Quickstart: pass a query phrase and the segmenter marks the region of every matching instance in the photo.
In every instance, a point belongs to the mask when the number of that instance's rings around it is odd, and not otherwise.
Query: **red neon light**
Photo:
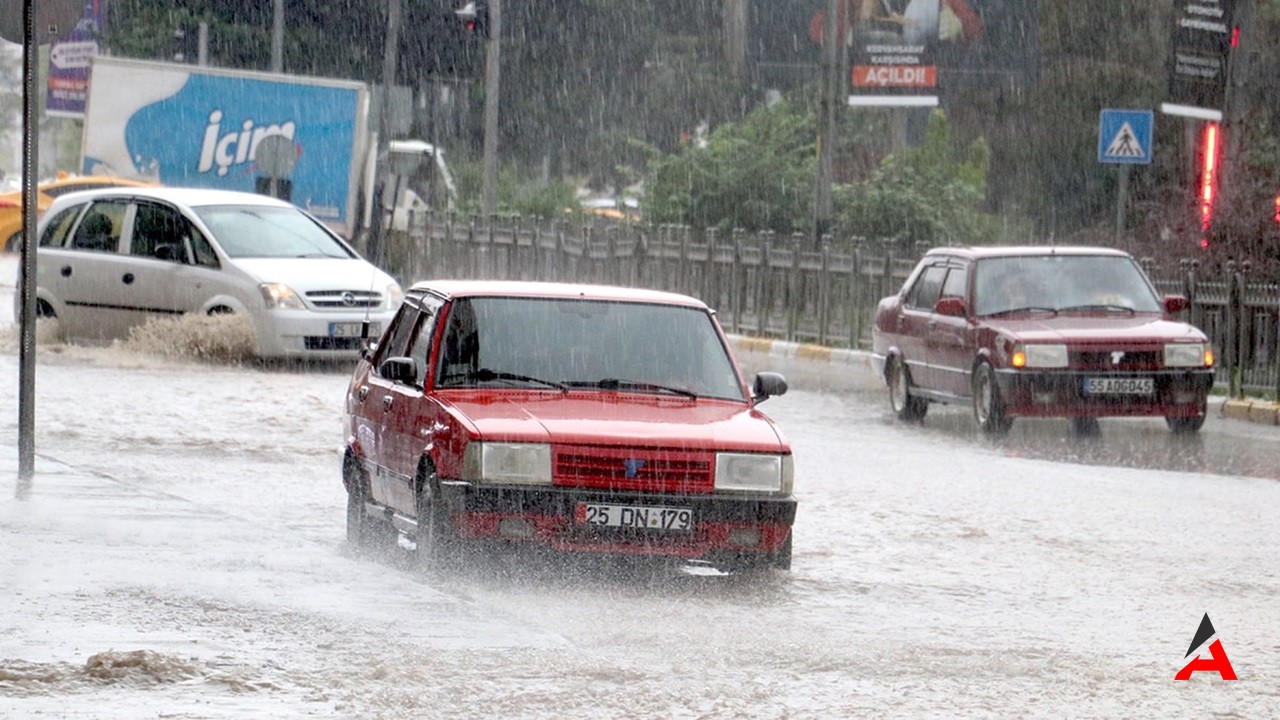
[[[1230,43],[1230,47],[1234,49],[1238,47],[1240,34],[1240,27],[1236,25],[1233,29]]]
[[[1218,123],[1208,123],[1205,127],[1203,140],[1204,150],[1200,194],[1200,205],[1202,229],[1207,232],[1211,223],[1216,197],[1216,170],[1218,158]]]

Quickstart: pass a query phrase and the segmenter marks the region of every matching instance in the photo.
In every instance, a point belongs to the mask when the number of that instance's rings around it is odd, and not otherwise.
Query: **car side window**
[[[907,296],[907,306],[914,309],[931,311],[941,295],[942,288],[947,269],[946,265],[934,265],[926,268],[920,275]]]
[[[123,222],[127,205],[126,201],[108,200],[93,203],[81,219],[71,239],[70,247],[78,250],[113,253],[118,252]]]
[[[379,344],[374,361],[374,367],[375,373],[382,362],[390,358],[407,356],[409,340],[414,334],[419,318],[423,314],[416,303],[407,299],[400,308]]]
[[[967,279],[967,266],[956,266],[950,268],[942,288],[941,297],[955,297],[963,299],[966,297]]]
[[[415,385],[420,388],[425,387],[428,365],[438,314],[438,305],[426,301],[422,306],[417,329],[409,346],[407,355],[416,362],[416,378]]]
[[[144,257],[184,264],[188,262],[186,240],[189,236],[190,223],[172,208],[154,203],[141,202],[137,206],[130,245],[130,254],[137,257]]]
[[[40,237],[39,245],[43,247],[62,247],[66,242],[69,233],[74,223],[75,219],[85,206],[81,204],[64,209],[49,221]]]
[[[199,229],[188,222],[187,226],[190,233],[190,241],[192,254],[196,265],[217,269],[221,266],[217,255],[212,245]]]

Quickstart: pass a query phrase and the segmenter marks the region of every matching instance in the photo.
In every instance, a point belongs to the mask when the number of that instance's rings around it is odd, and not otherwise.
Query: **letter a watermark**
[[[1223,647],[1220,639],[1215,639],[1209,647],[1209,658],[1203,658],[1198,654],[1176,674],[1175,680],[1186,681],[1196,672],[1217,672],[1223,681],[1235,681],[1237,677]],[[1215,630],[1206,612],[1185,656],[1188,657],[1205,643],[1208,639],[1216,634]]]

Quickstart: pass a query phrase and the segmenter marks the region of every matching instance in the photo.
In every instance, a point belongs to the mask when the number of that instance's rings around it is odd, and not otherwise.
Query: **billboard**
[[[1228,61],[1234,38],[1234,22],[1235,0],[1179,0],[1176,7],[1168,66],[1168,101],[1161,106],[1165,113],[1219,120],[1224,105],[1228,74]]]
[[[940,41],[942,0],[862,0],[853,9],[856,13],[849,18],[849,41],[851,45],[851,84],[850,105],[937,105],[938,75],[934,56]],[[955,0],[963,5],[966,0]]]
[[[1038,71],[1038,0],[851,0],[842,0],[837,18],[838,32],[847,46],[851,66],[908,66],[904,62],[878,63],[874,55],[896,56],[904,53],[874,53],[866,50],[876,44],[868,42],[878,30],[897,47],[907,47],[911,67],[934,70],[899,71],[898,79],[886,71],[876,71],[886,83],[928,82],[932,75],[937,91],[970,85],[1023,84],[1032,81]],[[828,0],[751,0],[749,59],[756,85],[783,88],[817,80],[820,74],[822,26]],[[861,77],[862,87],[876,87],[877,75]],[[863,43],[859,45],[852,27],[861,24]],[[909,24],[914,28],[912,36],[925,42],[906,42]],[[901,40],[895,40],[889,31],[901,27]],[[920,35],[924,28],[937,28],[933,32]],[[924,94],[916,84],[915,94]],[[849,86],[856,87],[852,75]]]
[[[47,115],[79,118],[83,117],[87,92],[91,59],[98,54],[106,0],[87,0],[82,17],[72,30],[51,43],[46,98],[46,111]]]

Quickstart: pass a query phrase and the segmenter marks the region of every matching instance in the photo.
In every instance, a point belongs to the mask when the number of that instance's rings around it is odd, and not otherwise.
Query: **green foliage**
[[[696,141],[687,145],[677,154],[651,160],[650,180],[645,190],[649,217],[655,222],[685,224],[700,228],[717,227],[722,229],[771,230],[781,233],[800,231],[811,225],[815,160],[815,130],[811,116],[795,112],[785,100],[771,106],[759,107],[739,122],[724,124],[712,132],[703,148]]]
[[[836,227],[837,235],[908,239],[936,244],[991,242],[987,235],[992,223],[984,221],[981,206],[985,198],[989,151],[981,137],[956,154],[951,147],[948,124],[945,114],[941,110],[931,113],[923,144],[895,156],[889,156],[867,179],[840,187],[835,193],[837,210]]]

